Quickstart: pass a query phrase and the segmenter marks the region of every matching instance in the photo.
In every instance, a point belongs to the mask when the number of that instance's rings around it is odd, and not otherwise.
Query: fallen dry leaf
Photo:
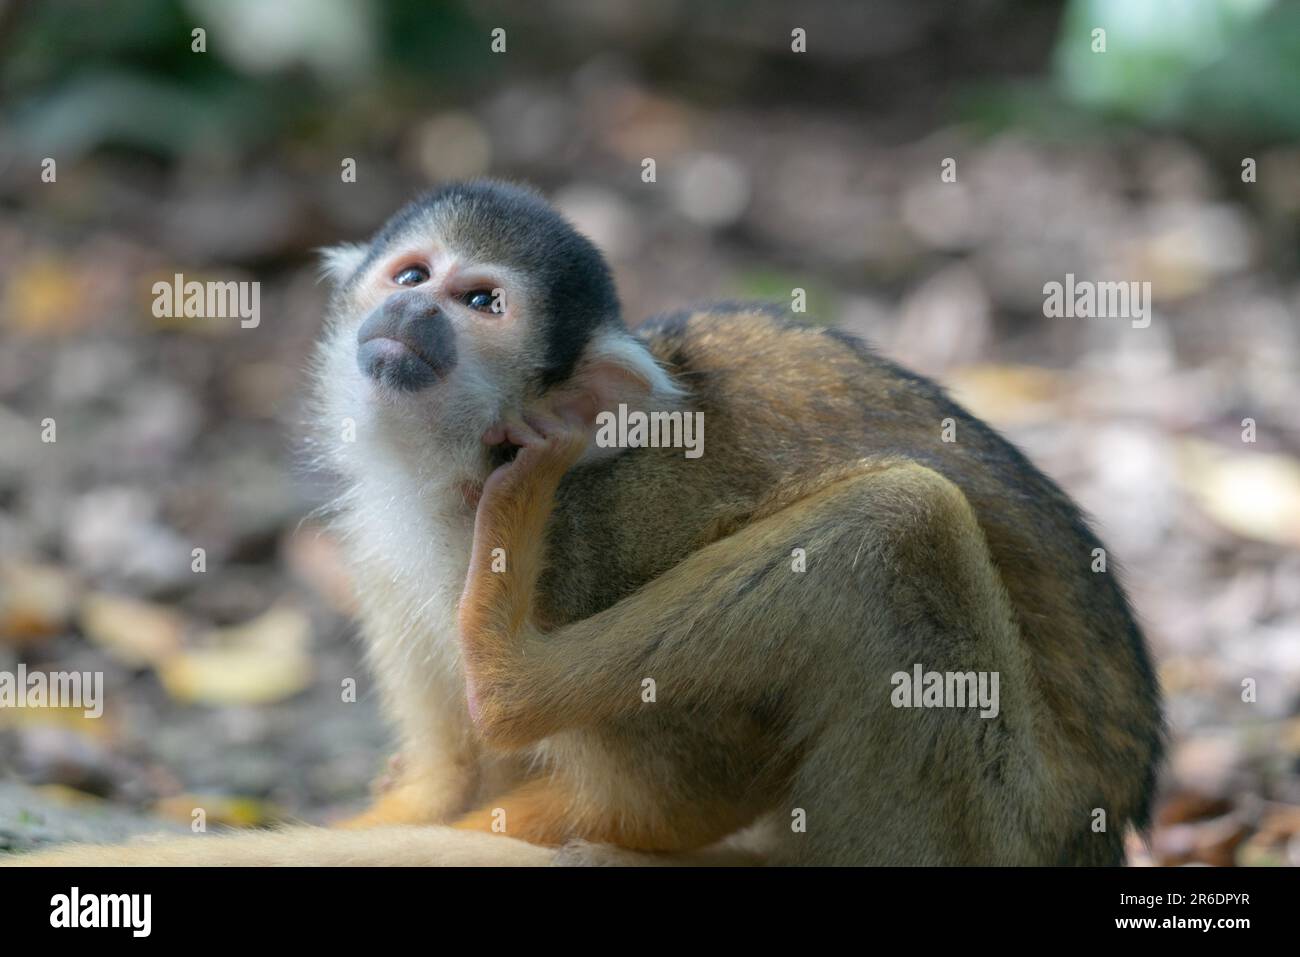
[[[1232,803],[1225,799],[1184,790],[1168,795],[1157,812],[1156,821],[1158,826],[1167,826],[1220,816],[1232,811]]]
[[[1290,805],[1274,804],[1267,807],[1259,824],[1258,833],[1266,839],[1280,843],[1300,835],[1300,806]]]
[[[1237,850],[1237,863],[1242,866],[1280,866],[1300,864],[1300,806],[1277,804],[1269,804],[1264,810],[1256,833]]]
[[[263,826],[284,820],[285,814],[281,809],[267,802],[253,798],[216,795],[182,794],[158,800],[153,809],[158,815],[190,826],[195,820],[194,811],[201,809],[204,813],[204,822],[207,827],[224,826],[243,828]]]
[[[103,648],[116,658],[131,667],[156,665],[180,651],[184,622],[178,614],[160,606],[130,598],[104,593],[91,593],[83,600],[80,619],[83,632],[90,641]]]
[[[11,279],[0,314],[7,316],[11,325],[16,331],[36,335],[60,335],[75,331],[86,325],[91,314],[86,304],[94,300],[94,290],[82,273],[69,270],[61,257],[43,255],[27,261]]]
[[[974,414],[1000,425],[1031,423],[1045,420],[1059,412],[1059,402],[1063,393],[1062,375],[1038,368],[1024,366],[981,364],[957,370],[949,375],[947,383],[952,397]]]
[[[103,742],[114,739],[119,730],[107,705],[103,715],[98,718],[87,717],[85,707],[32,707],[18,708],[10,707],[0,708],[0,730],[16,729],[22,733],[30,729],[48,729],[80,735]]]
[[[15,645],[26,645],[58,633],[69,621],[75,601],[76,586],[72,578],[57,567],[23,562],[11,559],[0,562],[0,641]]]
[[[1237,848],[1246,840],[1250,829],[1237,814],[1228,814],[1219,817],[1202,821],[1174,825],[1156,830],[1152,841],[1154,858],[1163,866],[1174,866],[1192,863],[1199,863],[1214,866],[1232,866]]]
[[[106,806],[105,800],[100,796],[63,784],[42,784],[33,789],[46,800],[63,806],[86,807]]]
[[[295,607],[279,606],[245,624],[231,628],[213,630],[204,637],[205,647],[184,651],[159,663],[158,674],[165,688],[177,700],[194,703],[219,704],[267,703],[285,699],[305,689],[311,683],[312,663],[307,651],[311,623],[305,613]]]
[[[1281,545],[1300,546],[1300,462],[1286,455],[1262,452],[1229,450],[1198,440],[1185,440],[1178,445],[1179,479],[1199,506],[1222,525],[1244,537]]]

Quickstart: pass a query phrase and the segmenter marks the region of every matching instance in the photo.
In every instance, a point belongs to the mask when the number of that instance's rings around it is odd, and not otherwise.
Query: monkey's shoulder
[[[694,387],[696,379],[724,377],[733,385],[753,385],[760,394],[791,389],[814,391],[824,397],[838,389],[860,393],[864,387],[900,388],[934,403],[944,400],[943,391],[930,381],[884,359],[860,339],[840,329],[799,320],[778,306],[763,303],[724,301],[647,318],[636,330],[653,354],[675,374],[686,377],[685,386]]]
[[[939,473],[962,489],[984,522],[1000,524],[1005,519],[1037,541],[1080,541],[1091,546],[1094,538],[1073,502],[1010,442],[950,398],[941,386],[878,355],[859,339],[838,330],[799,322],[778,308],[744,303],[722,303],[655,318],[637,329],[653,353],[690,392],[693,406],[704,410],[707,452],[700,463],[677,463],[680,484],[689,481],[688,467],[716,482],[735,484],[739,475],[761,475],[775,485],[816,478],[846,464],[873,458],[913,461]],[[659,458],[641,457],[636,462],[663,468]]]
[[[848,440],[861,455],[860,441],[864,428],[894,450],[912,444],[908,436],[931,432],[936,421],[948,416],[967,421],[975,421],[936,384],[885,359],[858,338],[839,329],[799,321],[781,308],[757,303],[723,302],[654,317],[635,330],[656,357],[692,396],[696,404],[741,433],[749,421],[770,428],[778,418],[808,435],[810,426],[821,442],[827,429]]]
[[[757,364],[782,365],[815,359],[853,358],[860,362],[870,353],[864,345],[851,337],[827,327],[801,321],[779,307],[768,303],[727,301],[707,304],[650,317],[635,330],[660,360],[677,369],[691,371],[712,367],[739,368]]]

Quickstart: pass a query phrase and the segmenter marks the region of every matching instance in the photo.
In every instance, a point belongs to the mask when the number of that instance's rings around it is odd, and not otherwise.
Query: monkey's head
[[[459,481],[480,476],[500,452],[484,446],[484,434],[532,407],[548,406],[589,418],[621,401],[662,406],[677,398],[678,390],[640,342],[625,329],[610,271],[598,250],[535,192],[492,180],[444,186],[418,198],[394,215],[366,245],[346,245],[326,251],[323,266],[335,285],[319,370],[325,418],[354,423],[357,452],[399,451],[407,466],[423,473],[446,472]],[[341,448],[343,463],[358,456]]]

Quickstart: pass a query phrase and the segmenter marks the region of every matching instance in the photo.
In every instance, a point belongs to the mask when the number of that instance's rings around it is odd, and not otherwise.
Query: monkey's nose
[[[416,391],[429,387],[450,373],[456,362],[457,356],[454,332],[446,316],[435,304],[398,292],[392,296],[364,321],[358,331],[358,364],[362,372],[375,381],[401,391]]]

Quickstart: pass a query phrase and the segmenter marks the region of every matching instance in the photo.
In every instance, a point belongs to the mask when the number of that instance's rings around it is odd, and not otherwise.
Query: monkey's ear
[[[556,392],[555,403],[558,410],[567,410],[592,424],[600,411],[615,411],[620,403],[644,410],[664,410],[679,405],[686,393],[655,359],[643,342],[623,329],[616,329],[598,335],[587,347],[571,379]]]
[[[354,243],[347,243],[319,250],[322,276],[329,279],[334,286],[340,286],[350,278],[365,259],[368,249],[365,245]]]

